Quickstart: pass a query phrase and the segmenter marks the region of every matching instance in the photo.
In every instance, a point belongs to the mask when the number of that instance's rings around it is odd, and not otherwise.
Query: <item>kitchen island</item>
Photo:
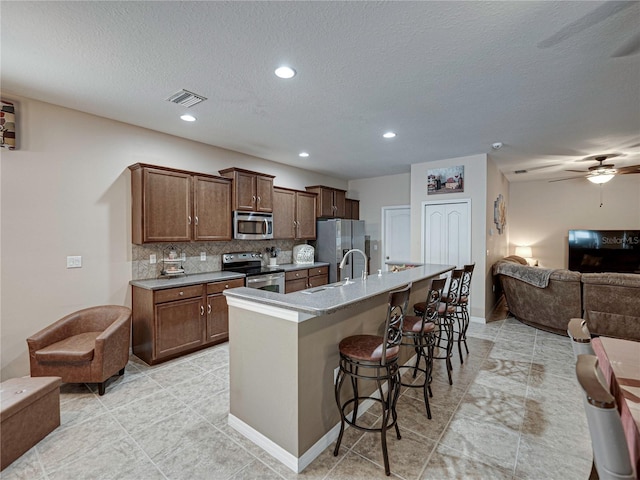
[[[322,286],[285,295],[248,288],[237,288],[224,291],[229,309],[230,425],[293,470],[299,473],[337,438],[340,419],[334,396],[334,376],[339,363],[338,345],[342,338],[357,334],[379,334],[386,315],[388,293],[411,282],[413,286],[409,305],[424,300],[431,280],[452,270],[454,266],[428,264],[403,271],[369,276],[366,280],[356,279],[347,284],[341,283]],[[401,364],[414,353],[402,351]]]

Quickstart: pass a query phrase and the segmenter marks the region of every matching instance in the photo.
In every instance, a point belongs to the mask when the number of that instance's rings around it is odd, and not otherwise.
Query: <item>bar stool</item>
[[[388,477],[390,472],[386,440],[386,432],[391,427],[395,427],[397,438],[402,439],[397,423],[396,403],[400,392],[400,380],[398,364],[399,349],[402,338],[403,319],[407,308],[412,283],[403,288],[389,293],[387,313],[382,336],[372,335],[356,335],[345,338],[339,343],[340,362],[335,389],[335,397],[341,418],[340,431],[334,451],[334,457],[338,454],[346,423],[360,430],[380,432],[385,471]],[[357,424],[358,405],[361,400],[379,402],[382,408],[382,419],[380,428],[366,427]],[[360,396],[358,390],[358,380],[374,381],[377,387],[371,396]],[[354,396],[341,404],[341,389],[346,377],[350,378]],[[351,419],[347,418],[345,410],[353,404],[353,411]],[[387,387],[386,396],[382,386],[385,382]]]
[[[438,346],[438,354],[434,353],[432,359],[445,359],[449,383],[452,386],[452,366],[451,359],[454,341],[454,324],[456,321],[456,309],[451,303],[459,295],[464,269],[456,269],[451,272],[449,287],[447,293],[442,295],[438,311],[435,334],[436,342],[434,348]],[[419,302],[413,305],[414,313],[418,316],[423,315],[426,309],[426,302]],[[444,354],[439,352],[444,351]]]
[[[466,353],[469,354],[466,338],[466,334],[469,324],[469,317],[468,309],[471,281],[475,265],[475,264],[464,265],[462,279],[460,283],[460,288],[456,296],[450,300],[450,304],[455,308],[456,312],[455,314],[457,322],[457,332],[454,328],[454,335],[457,336],[457,340],[460,362],[464,363],[462,353],[461,344],[464,343]]]
[[[438,320],[438,310],[446,283],[446,279],[437,279],[432,281],[431,285],[428,291],[424,312],[421,316],[405,316],[403,324],[403,341],[400,345],[414,347],[416,355],[416,361],[414,366],[400,366],[399,369],[413,369],[412,378],[416,379],[418,370],[424,374],[425,378],[422,384],[401,383],[402,386],[413,388],[423,388],[424,399],[428,418],[432,418],[428,397],[433,395],[430,386],[432,374],[436,324]],[[425,359],[425,368],[420,367],[421,358]]]

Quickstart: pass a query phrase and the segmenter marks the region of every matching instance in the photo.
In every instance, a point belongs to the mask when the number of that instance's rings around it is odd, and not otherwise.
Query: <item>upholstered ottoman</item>
[[[0,384],[0,401],[1,405],[0,416],[1,443],[0,448],[0,470],[4,469],[46,436],[50,432],[60,425],[60,403],[59,398],[61,381],[60,377],[26,377],[10,379]]]

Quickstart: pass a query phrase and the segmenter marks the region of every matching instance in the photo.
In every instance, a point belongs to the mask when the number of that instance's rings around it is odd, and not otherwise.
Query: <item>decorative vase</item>
[[[269,266],[277,266],[277,258],[273,257],[270,257],[269,260]]]

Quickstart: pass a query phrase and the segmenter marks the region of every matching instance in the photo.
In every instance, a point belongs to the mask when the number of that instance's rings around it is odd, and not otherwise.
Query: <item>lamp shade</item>
[[[532,251],[531,247],[527,246],[517,246],[515,250],[515,255],[525,258],[531,258],[532,256]]]
[[[602,184],[607,182],[611,180],[614,176],[613,174],[598,174],[596,175],[592,175],[587,177],[588,180],[593,183],[598,184]]]

